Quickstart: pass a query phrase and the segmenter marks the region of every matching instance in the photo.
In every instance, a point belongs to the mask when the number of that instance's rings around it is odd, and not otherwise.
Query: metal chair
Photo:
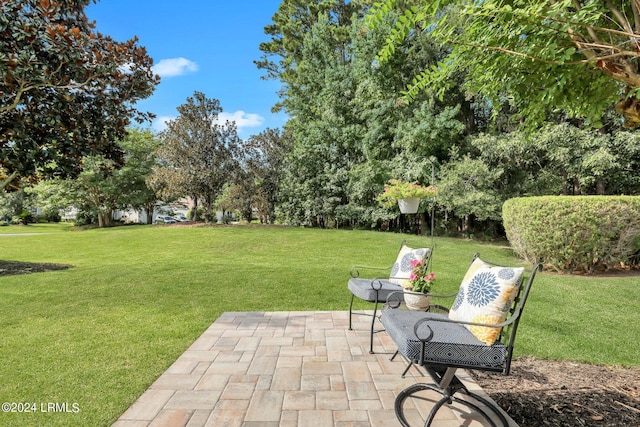
[[[422,248],[414,249],[407,246],[402,242],[395,263],[388,267],[377,267],[353,266],[350,272],[351,277],[348,282],[347,286],[351,294],[349,309],[349,330],[352,330],[352,315],[359,315],[372,316],[370,332],[370,353],[373,354],[373,337],[375,333],[383,331],[383,329],[376,330],[375,325],[379,304],[386,302],[389,295],[394,292],[402,291],[401,282],[408,278],[411,269],[410,260],[421,259],[426,272],[434,248]],[[353,304],[355,297],[369,302],[374,303],[373,314],[353,312]],[[361,272],[376,272],[379,276],[372,278],[364,278],[360,277]]]
[[[404,410],[406,400],[424,390],[432,390],[441,394],[442,398],[435,404],[426,418],[425,427],[430,425],[439,409],[444,405],[456,402],[469,407],[481,414],[491,426],[496,426],[494,420],[478,403],[482,404],[489,411],[495,414],[504,426],[509,426],[508,421],[495,404],[479,395],[468,390],[456,374],[458,368],[498,372],[505,375],[509,375],[517,328],[536,273],[543,267],[539,264],[534,266],[524,286],[522,285],[524,273],[516,280],[505,311],[506,320],[496,323],[489,323],[455,320],[450,315],[437,313],[421,312],[392,308],[382,310],[381,321],[387,332],[398,347],[398,352],[413,364],[425,369],[434,383],[416,383],[406,388],[399,393],[395,401],[395,413],[402,426],[409,427]],[[463,285],[477,279],[482,271],[473,275],[467,274],[452,308],[461,309],[460,300],[469,297],[460,293],[473,294]],[[489,345],[472,333],[490,330],[498,333],[496,341]],[[493,271],[506,272],[508,268],[481,261],[489,275]],[[476,253],[472,266],[479,259]],[[456,396],[460,393],[466,395],[463,399]]]

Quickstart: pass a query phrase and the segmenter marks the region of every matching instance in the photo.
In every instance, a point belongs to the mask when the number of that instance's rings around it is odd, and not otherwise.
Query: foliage
[[[73,189],[62,180],[57,179],[42,181],[35,185],[25,189],[25,193],[32,195],[33,201],[33,205],[36,206],[48,215],[53,215],[57,213],[62,212],[69,208],[74,204]]]
[[[389,178],[402,177],[417,164],[415,157],[446,158],[449,145],[459,141],[465,129],[460,117],[471,109],[457,106],[464,97],[452,90],[451,97],[441,102],[425,96],[417,108],[398,104],[397,91],[408,83],[414,69],[434,62],[441,53],[425,34],[416,35],[416,46],[399,53],[397,61],[389,64],[372,64],[371,58],[384,40],[382,31],[364,31],[360,18],[365,12],[364,2],[349,2],[347,10],[341,7],[342,2],[322,2],[322,7],[336,6],[331,12],[307,16],[317,2],[306,0],[307,8],[296,9],[297,13],[281,14],[274,18],[278,23],[268,29],[274,34],[274,44],[285,43],[292,36],[289,30],[309,27],[305,34],[295,38],[289,46],[296,51],[278,50],[273,56],[284,55],[280,64],[287,67],[273,69],[284,84],[279,108],[284,108],[291,118],[285,128],[293,143],[281,183],[279,214],[284,222],[331,227],[380,227],[382,223],[397,217],[397,210],[381,208],[376,199]],[[429,182],[429,175],[421,172],[407,179]],[[285,9],[294,2],[283,2],[280,9]],[[470,124],[475,120],[467,117]]]
[[[70,185],[73,193],[73,197],[77,204],[83,207],[98,218],[98,226],[103,227],[112,226],[112,220],[113,212],[122,202],[122,195],[117,177],[117,170],[114,161],[97,156],[84,157],[82,164],[82,172],[73,180],[66,181],[66,184]]]
[[[82,172],[74,179],[56,179],[40,182],[28,191],[37,196],[37,205],[46,212],[56,212],[73,206],[82,211],[77,221],[90,223],[92,218],[96,219],[100,227],[112,226],[113,210],[129,208],[137,209],[144,208],[147,213],[147,219],[150,224],[154,206],[158,200],[156,192],[146,186],[145,178],[150,174],[155,161],[152,153],[158,142],[151,132],[130,128],[128,135],[118,146],[124,151],[123,165],[118,165],[112,160],[99,156],[87,156],[82,159]]]
[[[14,224],[20,224],[25,225],[30,224],[35,222],[35,219],[33,215],[29,210],[25,209],[23,209],[13,217],[11,222]]]
[[[187,215],[186,215],[190,222],[191,221],[195,221],[199,218],[203,218],[205,213],[203,207],[200,206],[196,208],[198,209],[190,209],[187,211]],[[211,222],[214,223],[217,221],[217,217],[214,216]]]
[[[461,154],[462,149],[451,149],[451,158],[441,169],[437,186],[441,191],[437,201],[440,209],[461,220],[470,215],[476,220],[496,223],[501,220],[502,204],[508,199],[522,196],[608,194],[638,194],[640,187],[637,172],[640,166],[640,137],[632,132],[598,133],[565,123],[556,125],[548,124],[535,131],[529,132],[518,130],[509,133],[495,134],[485,133],[469,136],[465,154]],[[477,224],[486,228],[489,223]],[[472,227],[472,222],[461,227]]]
[[[553,109],[560,109],[573,117],[586,116],[594,126],[601,126],[600,120],[605,109],[617,101],[616,110],[625,117],[627,126],[636,128],[640,123],[637,92],[640,88],[640,72],[638,65],[639,5],[635,2],[623,2],[617,5],[611,2],[564,0],[560,1],[496,0],[473,2],[418,0],[413,7],[405,6],[379,55],[380,61],[388,60],[403,41],[415,31],[428,31],[435,39],[451,46],[450,53],[436,66],[418,72],[405,94],[406,99],[412,99],[421,89],[434,88],[441,93],[448,87],[454,74],[463,69],[467,74],[464,87],[488,98],[495,111],[499,111],[506,100],[518,109],[518,114],[532,124],[541,123]],[[370,27],[382,26],[398,5],[398,0],[386,0],[379,3],[367,18]]]
[[[220,194],[214,202],[214,206],[223,212],[223,223],[230,212],[239,211],[242,217],[249,222],[251,221],[253,215],[252,204],[254,194],[250,191],[254,191],[254,187],[248,187],[238,184],[228,183],[223,186]]]
[[[159,138],[149,130],[135,129],[129,129],[127,135],[120,144],[125,154],[125,163],[117,172],[119,184],[119,189],[123,194],[125,207],[136,210],[145,210],[148,224],[152,223],[154,209],[160,204],[161,196],[161,191],[153,186],[149,179],[156,162],[155,151],[160,143]]]
[[[417,292],[426,294],[429,293],[434,283],[436,277],[434,272],[426,273],[423,261],[415,259],[410,261],[412,269],[409,279],[402,281],[402,287],[413,292]]]
[[[290,136],[277,129],[267,129],[257,135],[252,136],[242,144],[242,163],[243,171],[238,177],[236,184],[241,187],[241,192],[245,201],[245,217],[251,217],[254,207],[261,223],[274,223],[276,218],[276,207],[279,197],[280,189],[287,157],[292,148]]]
[[[99,154],[118,164],[123,156],[117,142],[123,138],[132,119],[143,121],[151,116],[134,108],[136,102],[151,95],[159,79],[152,72],[153,61],[135,39],[117,43],[110,37],[94,31],[94,24],[88,21],[84,9],[91,0],[7,0],[0,2],[0,178],[0,189],[4,189],[12,181],[22,178],[35,181],[41,178],[75,176],[81,171],[81,157]]]
[[[500,220],[500,208],[502,201],[502,196],[496,188],[503,172],[501,167],[492,167],[481,159],[466,155],[459,157],[455,154],[452,161],[442,167],[440,178],[437,184],[440,192],[438,199],[438,205],[446,211],[451,212],[457,217],[468,221],[468,217],[472,216],[480,220]]]
[[[9,193],[4,193],[0,192],[0,220],[10,221],[14,217],[20,214],[27,205],[28,207],[28,195],[23,189]]]
[[[536,149],[540,156],[539,160],[546,164],[546,173],[557,173],[556,178],[560,185],[560,193],[567,195],[594,194],[638,194],[639,189],[637,177],[632,178],[629,172],[637,169],[640,164],[640,140],[638,135],[629,131],[616,132],[612,134],[597,133],[566,124],[544,126],[535,136]]]
[[[503,207],[503,219],[507,236],[514,250],[529,262],[540,260],[546,265],[560,271],[595,271],[638,266],[640,251],[640,197],[622,196],[573,196],[557,197],[548,196],[544,197],[519,198],[508,200]]]
[[[154,188],[159,188],[164,200],[189,195],[196,203],[201,202],[205,209],[205,220],[212,220],[214,202],[219,195],[225,183],[232,181],[239,168],[238,159],[239,139],[235,122],[218,123],[218,117],[222,110],[219,100],[207,98],[204,93],[196,91],[192,97],[188,97],[185,104],[178,106],[179,117],[168,123],[168,128],[160,134],[162,143],[155,152],[158,163],[149,181]]]
[[[336,26],[335,17],[323,15],[309,33],[305,35],[295,81],[289,88],[285,104],[287,111],[293,118],[286,126],[294,142],[282,183],[282,202],[279,210],[286,221],[332,227],[337,222],[336,207],[346,203],[347,197],[345,191],[348,181],[348,171],[359,153],[354,144],[355,129],[353,114],[349,112],[349,102],[353,93],[353,79],[349,78],[348,54],[344,46],[335,39]]]
[[[398,200],[403,199],[417,198],[434,197],[437,193],[437,189],[431,185],[427,187],[420,185],[416,182],[407,182],[397,179],[390,179],[385,187],[383,192],[377,198],[378,202],[385,207],[391,207],[396,204]]]
[[[295,87],[302,66],[304,47],[304,40],[312,30],[317,22],[325,17],[331,17],[330,36],[336,46],[344,45],[348,41],[347,28],[354,14],[362,10],[363,5],[373,1],[359,0],[354,1],[336,0],[283,0],[272,18],[273,22],[264,28],[265,34],[271,37],[270,41],[261,43],[259,47],[263,54],[261,60],[255,62],[259,69],[265,70],[267,79],[279,79],[283,84],[282,92],[285,97],[289,88]],[[275,109],[280,109],[284,105],[278,105]]]
[[[467,23],[481,25],[466,15],[471,2],[458,9],[446,7],[435,18],[424,12],[425,0],[404,0],[377,6],[378,11],[364,18],[369,2],[349,2],[345,9],[341,1],[289,0],[282,2],[273,24],[264,29],[273,39],[261,47],[266,56],[260,67],[284,84],[279,105],[291,118],[284,129],[291,144],[279,178],[277,210],[281,222],[326,227],[351,227],[395,230],[404,228],[396,208],[381,207],[376,199],[390,178],[430,183],[430,170],[418,158],[433,159],[439,196],[435,202],[438,229],[457,229],[458,233],[485,232],[489,236],[503,235],[500,211],[505,200],[518,196],[570,194],[639,194],[640,141],[634,133],[619,131],[619,119],[602,119],[604,126],[595,133],[584,120],[570,120],[566,111],[540,103],[528,105],[528,90],[533,98],[567,96],[567,102],[597,101],[593,91],[617,98],[616,85],[603,75],[581,78],[580,83],[590,84],[588,90],[557,73],[561,68],[538,69],[533,61],[498,55],[498,51],[489,50],[479,55],[486,60],[486,76],[479,59],[469,58],[461,67],[450,58],[463,47],[449,44],[440,27],[422,25],[427,22],[443,23],[459,30],[454,36],[464,36]],[[429,90],[412,93],[412,104],[397,98],[423,69],[442,80],[429,81]],[[389,29],[402,20],[410,30],[388,52],[374,59],[389,39]],[[522,130],[518,128],[522,114],[540,126]],[[243,178],[251,197],[255,197],[255,180]],[[495,93],[477,89],[479,83],[495,85]],[[493,67],[507,63],[515,65],[500,74]],[[410,23],[421,12],[424,19],[416,26]],[[539,72],[550,81],[535,82]],[[541,115],[525,113],[540,106]],[[539,33],[533,32],[531,39],[539,42]],[[556,8],[564,8],[567,2],[556,2]],[[602,118],[594,113],[591,123]],[[588,7],[576,16],[586,16]]]

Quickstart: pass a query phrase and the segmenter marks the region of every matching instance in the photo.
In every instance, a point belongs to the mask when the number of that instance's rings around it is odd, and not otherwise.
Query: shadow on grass
[[[0,276],[4,276],[35,273],[53,271],[69,269],[75,267],[71,265],[47,263],[36,263],[16,261],[12,261],[0,260]]]

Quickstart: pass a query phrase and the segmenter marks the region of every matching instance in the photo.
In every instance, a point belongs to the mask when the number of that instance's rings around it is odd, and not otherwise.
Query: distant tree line
[[[589,82],[602,82],[596,72],[576,80],[568,96],[581,90],[591,98],[574,97],[574,101],[590,107],[588,121],[575,113],[586,109],[557,108],[544,97],[561,97],[547,79],[512,103],[510,73],[522,73],[518,67],[510,71],[508,58],[490,69],[492,93],[476,89],[483,76],[477,60],[472,74],[462,66],[446,70],[446,81],[434,80],[409,96],[402,96],[424,70],[434,70],[446,63],[453,50],[440,32],[430,30],[428,17],[406,19],[411,6],[427,7],[424,1],[388,1],[384,13],[375,12],[376,25],[371,25],[370,7],[373,1],[348,1],[283,0],[266,32],[272,39],[260,45],[263,55],[256,65],[282,84],[281,99],[276,108],[287,112],[290,118],[285,127],[293,142],[282,178],[278,211],[280,219],[289,223],[328,227],[401,228],[411,224],[401,222],[398,209],[383,209],[374,199],[389,178],[416,180],[428,185],[431,173],[428,158],[436,164],[436,224],[441,231],[501,234],[501,203],[514,196],[556,194],[637,194],[640,189],[640,139],[635,132],[623,130],[621,119],[607,103],[624,89],[608,83],[606,97]],[[460,8],[448,8],[435,16],[439,19],[445,12],[451,33],[468,23]],[[411,25],[382,57],[378,54],[389,42],[389,28],[401,28],[404,23]],[[522,84],[537,85],[535,75],[512,76]],[[524,128],[522,116],[533,110],[536,120]],[[550,69],[558,80],[565,78],[561,66]],[[535,73],[545,74],[544,63],[531,66]],[[590,23],[587,9],[576,16]],[[480,17],[473,30],[480,34]],[[425,200],[422,211],[431,211]],[[527,93],[535,105],[525,102]],[[572,73],[585,72],[584,67]]]
[[[283,129],[269,129],[246,140],[239,138],[235,122],[220,123],[221,102],[197,91],[178,108],[179,116],[160,134],[131,127],[129,119],[145,117],[113,97],[104,99],[104,120],[116,125],[92,145],[89,134],[76,133],[71,124],[89,132],[98,131],[86,123],[70,121],[77,104],[66,104],[65,94],[84,102],[81,88],[67,88],[56,72],[33,90],[33,98],[60,95],[48,111],[53,126],[62,123],[67,132],[62,140],[55,134],[47,134],[46,144],[34,145],[33,135],[42,130],[29,121],[19,122],[30,106],[0,111],[4,126],[0,179],[4,189],[12,193],[0,200],[0,216],[17,215],[30,202],[54,214],[60,206],[73,204],[91,220],[108,227],[113,210],[129,208],[151,212],[160,203],[188,196],[196,203],[195,218],[213,222],[214,210],[233,211],[244,218],[306,226],[423,231],[433,207],[437,233],[502,235],[501,206],[509,198],[531,195],[639,194],[640,187],[640,139],[637,133],[626,129],[610,101],[624,92],[624,86],[606,85],[607,96],[589,85],[602,79],[576,78],[570,92],[559,93],[547,79],[567,79],[560,62],[551,69],[532,61],[532,74],[522,81],[522,61],[512,71],[507,60],[496,61],[484,77],[477,61],[471,69],[460,66],[443,70],[451,55],[469,52],[453,49],[444,32],[433,30],[421,0],[388,0],[372,10],[373,0],[283,0],[265,32],[271,39],[259,45],[264,56],[255,62],[267,77],[281,82],[280,101],[273,109],[287,112],[289,119]],[[131,54],[109,57],[112,62],[102,84],[136,83],[130,102],[149,94],[157,81],[150,71],[150,58],[131,41],[116,51]],[[396,178],[430,184],[433,171],[439,192],[435,200],[424,200],[420,216],[403,216],[396,207],[382,207],[375,199],[389,179]],[[44,42],[77,48],[75,27],[91,41],[90,28],[79,9],[68,6],[79,25],[68,23],[45,36]],[[46,20],[58,15],[49,9],[61,7],[59,3],[10,1],[1,6],[21,19],[33,16],[19,10],[37,10]],[[446,8],[448,29],[462,31],[470,21],[462,9]],[[4,73],[12,66],[27,79],[29,68],[6,54],[0,58]],[[592,103],[591,109],[569,108],[564,100],[581,90],[589,97],[574,99],[582,105]],[[99,66],[112,46],[106,40],[92,51]],[[11,84],[2,92],[20,101],[18,80],[4,79]],[[514,83],[537,86],[536,75],[545,75],[544,85],[528,92]],[[121,65],[126,59],[139,65],[127,72]],[[587,9],[576,17],[593,24]],[[2,54],[16,47],[24,37],[17,37],[14,45],[3,47]],[[409,29],[389,35],[389,30],[399,25]],[[481,19],[470,29],[481,35]],[[29,193],[38,195],[37,203],[28,201]],[[66,67],[62,53],[55,64]],[[56,116],[55,107],[71,115]],[[35,190],[21,191],[42,180]],[[566,55],[576,53],[563,45]],[[550,44],[542,53],[554,51]]]

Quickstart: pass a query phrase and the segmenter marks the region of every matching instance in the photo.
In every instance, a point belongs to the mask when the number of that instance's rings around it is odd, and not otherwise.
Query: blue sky
[[[236,121],[241,139],[245,139],[265,129],[282,127],[287,120],[283,113],[273,114],[270,109],[278,100],[277,93],[279,82],[262,80],[263,71],[257,69],[253,61],[261,58],[259,43],[270,40],[264,33],[264,27],[272,22],[271,18],[280,4],[280,0],[261,0],[239,1],[217,0],[101,0],[98,4],[89,6],[86,10],[89,20],[95,20],[97,31],[111,36],[118,41],[125,41],[136,35],[154,61],[154,69],[162,78],[152,97],[136,104],[140,110],[154,113],[157,117],[152,126],[153,130],[163,130],[165,120],[175,118],[178,114],[176,108],[196,91],[202,92],[209,98],[219,99],[223,111],[222,118]]]

